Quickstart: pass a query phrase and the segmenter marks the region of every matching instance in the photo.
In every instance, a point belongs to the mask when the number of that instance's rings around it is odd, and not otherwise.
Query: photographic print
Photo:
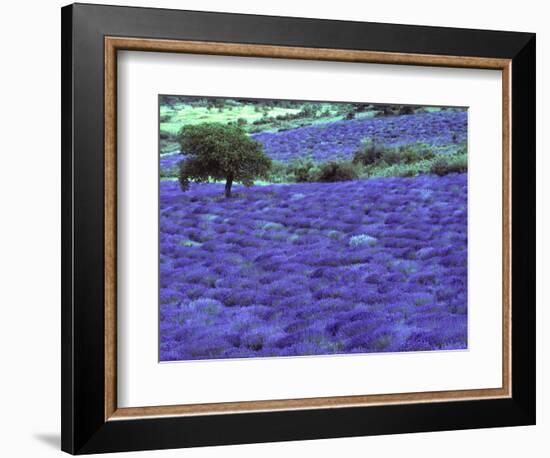
[[[467,177],[467,108],[433,106],[159,95],[159,328],[159,361],[175,361],[394,352],[463,350],[468,348],[467,255],[468,182]]]

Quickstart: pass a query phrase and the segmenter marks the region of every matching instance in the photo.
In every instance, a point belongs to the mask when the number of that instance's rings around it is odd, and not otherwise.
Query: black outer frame
[[[81,4],[62,7],[62,395],[62,450],[76,454],[339,437],[524,425],[536,424],[535,394],[535,235],[535,34],[509,32],[233,14]],[[344,408],[104,421],[104,102],[104,36],[136,37],[259,44],[512,59],[512,337],[512,397],[507,399],[443,402]]]

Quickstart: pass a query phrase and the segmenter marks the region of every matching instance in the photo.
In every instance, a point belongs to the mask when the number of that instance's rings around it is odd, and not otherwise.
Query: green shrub
[[[416,113],[419,107],[411,105],[377,105],[375,116],[387,116],[404,115],[408,115]]]
[[[315,105],[310,104],[306,104],[302,109],[300,113],[299,117],[315,117],[317,112]]]
[[[399,176],[406,177],[414,177],[418,175],[418,171],[411,167],[407,167],[401,170]]]
[[[323,164],[319,170],[318,181],[325,182],[334,182],[356,180],[359,176],[356,167],[351,161],[330,161]]]
[[[353,159],[353,163],[357,164],[361,164],[367,166],[379,162],[384,151],[383,145],[377,144],[369,139],[365,139],[362,146],[358,151],[355,152]]]
[[[424,147],[419,147],[411,145],[400,147],[401,161],[407,164],[411,164],[417,162],[425,160],[430,160],[435,157],[435,153],[429,149]]]
[[[426,173],[429,169],[429,162],[418,162],[420,163],[408,164],[396,164],[389,166],[375,168],[375,169],[370,172],[370,177],[391,177],[395,176],[402,177],[413,177],[418,175],[422,173]]]
[[[414,114],[415,112],[415,107],[413,106],[407,105],[403,105],[398,108],[398,110],[397,110],[399,115],[407,115]]]
[[[462,155],[456,155],[440,156],[433,160],[430,168],[430,172],[439,176],[443,176],[452,173],[463,173],[467,171],[467,156],[460,154]]]
[[[393,106],[389,105],[379,105],[375,114],[376,117],[384,116],[388,116],[396,114]]]
[[[385,148],[384,150],[383,148],[380,158],[381,163],[382,161],[389,165],[392,165],[397,164],[401,162],[401,151],[397,148]]]
[[[420,144],[414,144],[404,145],[397,147],[388,147],[381,144],[376,144],[370,140],[366,140],[361,148],[355,154],[353,160],[354,164],[361,164],[368,167],[380,165],[413,164],[419,162],[433,159],[436,155],[426,145]]]
[[[175,138],[170,132],[164,131],[160,131],[160,139],[163,140],[171,140]]]
[[[278,161],[272,161],[271,167],[269,171],[268,180],[273,183],[285,183],[290,182],[295,180],[290,170],[288,165],[282,162]]]
[[[319,171],[318,167],[311,156],[306,156],[306,157],[295,159],[288,167],[290,174],[294,177],[293,181],[300,182],[306,182],[315,181]]]

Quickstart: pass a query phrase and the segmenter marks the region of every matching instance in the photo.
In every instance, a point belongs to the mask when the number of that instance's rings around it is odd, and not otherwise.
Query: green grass
[[[211,123],[215,122],[225,124],[231,122],[237,122],[238,119],[246,120],[247,124],[251,124],[264,116],[264,112],[256,110],[254,106],[250,105],[245,105],[233,107],[225,107],[220,109],[181,104],[172,108],[165,105],[161,105],[160,110],[160,116],[161,120],[160,127],[161,132],[165,132],[175,136],[184,125],[194,125],[204,123]],[[267,112],[267,116],[274,117],[281,115],[291,114],[295,114],[299,112],[300,108],[292,108],[272,107]]]

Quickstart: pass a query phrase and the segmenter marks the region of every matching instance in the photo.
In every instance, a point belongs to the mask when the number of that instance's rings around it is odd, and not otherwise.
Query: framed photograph
[[[535,424],[535,34],[525,33],[75,4],[62,10],[62,450],[77,454]]]

